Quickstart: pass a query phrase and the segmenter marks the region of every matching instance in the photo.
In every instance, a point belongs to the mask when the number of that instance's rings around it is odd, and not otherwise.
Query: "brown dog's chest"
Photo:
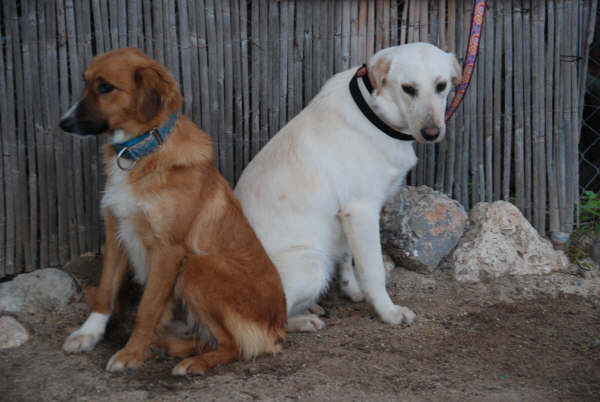
[[[147,277],[147,246],[151,233],[147,219],[148,214],[152,215],[153,211],[150,205],[135,197],[132,187],[128,181],[128,173],[118,168],[114,160],[108,163],[106,188],[102,200],[102,205],[110,210],[117,220],[118,224],[117,232],[119,240],[126,250],[135,274],[135,280],[143,284]]]

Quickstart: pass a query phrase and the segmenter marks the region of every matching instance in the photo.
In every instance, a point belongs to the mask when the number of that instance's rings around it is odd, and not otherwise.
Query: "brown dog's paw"
[[[112,372],[119,372],[123,371],[127,369],[134,369],[139,367],[144,361],[144,353],[135,351],[129,351],[125,348],[119,351],[113,355],[107,363],[106,370]]]
[[[186,359],[182,361],[174,367],[172,371],[172,375],[178,376],[193,375],[201,375],[205,373],[208,369],[208,365],[206,361],[200,357],[197,356]]]

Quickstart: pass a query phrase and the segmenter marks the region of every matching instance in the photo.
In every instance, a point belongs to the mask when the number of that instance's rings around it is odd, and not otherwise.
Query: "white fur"
[[[379,234],[379,213],[385,201],[397,191],[409,170],[415,166],[417,159],[411,142],[395,140],[381,132],[365,118],[350,96],[348,85],[357,67],[333,76],[307,107],[284,127],[249,164],[241,176],[235,191],[251,224],[280,273],[287,301],[290,325],[287,329],[316,330],[323,324],[314,314],[304,314],[326,289],[338,262],[342,262],[342,290],[353,300],[368,299],[384,322],[395,324],[414,321],[415,314],[407,308],[395,305],[385,289],[385,276]],[[382,91],[371,95],[361,88],[367,101],[378,115],[389,124],[422,140],[420,130],[432,121],[439,125],[442,138],[445,130],[443,117],[452,76],[454,56],[427,44],[411,44],[383,50],[372,57],[368,65],[372,67],[382,57],[392,61]],[[408,82],[417,88],[418,96],[412,98],[402,90],[402,85]],[[439,93],[434,88],[442,80],[447,81],[447,89]],[[350,256],[354,257],[354,270]]]
[[[78,330],[73,332],[66,340],[63,345],[63,350],[70,353],[90,352],[102,338],[106,328],[106,326],[110,317],[110,314],[103,314],[95,312],[92,312],[86,321]]]
[[[79,105],[79,102],[77,102],[71,106],[67,112],[63,115],[61,119],[63,119],[70,118],[71,116]]]
[[[110,209],[117,219],[118,225],[117,233],[118,239],[124,246],[126,250],[134,272],[134,278],[139,284],[144,284],[147,278],[147,256],[146,250],[141,240],[134,229],[132,218],[141,209],[146,209],[146,204],[140,201],[133,196],[128,181],[128,173],[118,167],[115,156],[108,163],[108,167],[109,173],[106,188],[102,200],[102,206]],[[121,142],[124,138],[124,133],[120,130],[116,130],[113,135],[112,142]]]

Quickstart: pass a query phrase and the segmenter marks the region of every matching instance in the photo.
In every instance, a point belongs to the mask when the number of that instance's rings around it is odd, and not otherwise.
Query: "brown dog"
[[[140,49],[128,48],[109,52],[93,59],[85,73],[86,84],[83,99],[71,108],[59,123],[63,130],[82,135],[112,133],[112,143],[105,148],[106,187],[102,202],[106,228],[106,238],[102,274],[92,313],[82,327],[66,339],[62,349],[74,353],[92,350],[103,335],[128,267],[132,268],[136,280],[146,286],[138,310],[135,328],[125,347],[112,356],[105,368],[111,372],[138,367],[149,355],[150,345],[164,346],[168,355],[179,357],[193,356],[182,361],[173,370],[173,374],[202,373],[214,366],[265,353],[276,353],[285,334],[286,307],[282,284],[275,268],[244,216],[239,203],[228,184],[213,166],[213,151],[210,137],[179,112],[183,100],[172,76],[162,65],[150,59]],[[186,318],[177,321],[178,313]]]

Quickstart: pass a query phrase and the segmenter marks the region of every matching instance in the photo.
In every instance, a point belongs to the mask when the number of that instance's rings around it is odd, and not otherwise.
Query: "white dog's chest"
[[[145,204],[134,197],[127,181],[127,173],[118,168],[114,160],[109,163],[109,177],[105,191],[102,200],[102,206],[108,208],[115,217],[118,223],[117,232],[117,239],[124,246],[129,258],[130,263],[134,271],[134,279],[141,284],[145,283],[147,276],[147,252],[134,224],[134,217],[146,208]]]

